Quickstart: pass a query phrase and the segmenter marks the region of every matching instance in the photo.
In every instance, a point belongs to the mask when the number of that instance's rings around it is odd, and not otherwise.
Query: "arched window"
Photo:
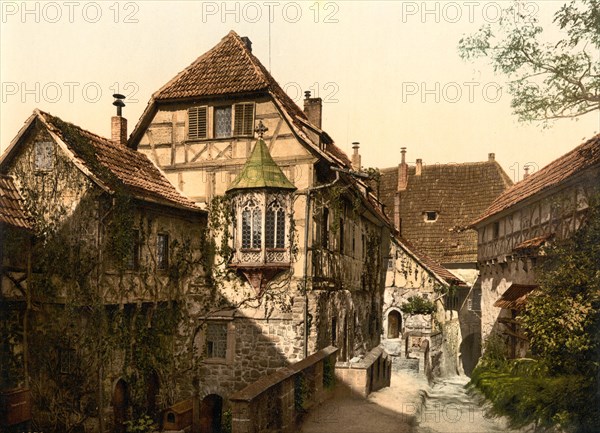
[[[248,249],[253,248],[257,249],[261,248],[262,215],[258,205],[254,200],[250,199],[244,203],[242,210],[242,249]]]
[[[285,214],[284,209],[279,200],[276,199],[271,202],[267,208],[266,217],[266,225],[265,232],[266,248],[285,248]]]

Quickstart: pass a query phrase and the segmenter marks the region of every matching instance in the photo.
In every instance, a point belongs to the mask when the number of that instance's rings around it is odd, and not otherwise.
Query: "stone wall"
[[[331,346],[317,352],[301,361],[287,367],[282,368],[271,374],[260,379],[234,394],[230,398],[232,413],[232,433],[283,432],[295,432],[302,415],[308,408],[322,401],[326,396],[326,388],[332,385],[333,373],[332,371],[338,349]]]
[[[355,362],[339,362],[336,364],[335,371],[336,378],[351,392],[366,398],[371,392],[376,391],[384,387],[390,386],[392,364],[391,359],[382,347],[376,347],[367,354],[362,359]]]

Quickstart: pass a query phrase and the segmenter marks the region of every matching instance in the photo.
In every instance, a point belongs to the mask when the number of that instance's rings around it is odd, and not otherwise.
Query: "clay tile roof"
[[[71,151],[103,185],[113,191],[123,187],[128,193],[141,200],[189,210],[200,211],[198,207],[190,200],[177,191],[161,172],[145,155],[87,131],[40,110],[36,110],[43,121],[52,131],[58,135]]]
[[[494,200],[490,205],[473,223],[475,225],[491,216],[516,204],[535,194],[564,182],[571,177],[590,167],[600,165],[600,133],[564,155],[555,160],[537,172],[532,174],[521,181],[515,184]]]
[[[304,112],[298,106],[286,93],[236,32],[230,31],[217,45],[199,57],[190,65],[178,74],[153,95],[153,100],[160,102],[177,99],[210,97],[255,92],[265,92],[271,95],[288,115],[295,127],[302,131],[306,126],[315,131],[324,139],[324,151],[334,157],[343,165],[349,167],[352,163],[343,150],[336,146],[332,140],[322,131],[310,124]],[[133,141],[139,139],[138,135],[143,123],[141,119],[132,134]]]
[[[396,236],[397,242],[410,252],[420,261],[422,265],[449,285],[465,286],[466,283],[447,269],[432,259],[427,255],[418,250],[411,242],[405,239],[400,236]]]
[[[472,163],[423,165],[421,175],[416,175],[414,166],[409,166],[407,189],[401,192],[400,201],[401,235],[438,263],[464,263],[475,262],[477,257],[477,232],[467,229],[471,222],[487,208],[493,200],[513,183],[496,161],[485,161]],[[398,166],[381,170],[380,196],[389,217],[394,221],[394,202],[398,184]],[[438,213],[436,222],[426,222],[423,213],[427,211],[434,211]]]
[[[23,200],[13,180],[10,176],[0,175],[0,223],[6,224],[18,228],[30,230],[32,229],[31,220],[30,216],[26,210]]]
[[[288,190],[295,190],[296,188],[287,178],[273,159],[263,139],[259,138],[251,154],[239,175],[235,178],[227,192],[235,190],[258,188],[268,188]]]
[[[512,284],[494,304],[495,307],[513,310],[521,310],[525,307],[528,294],[537,288],[537,285],[528,285]]]

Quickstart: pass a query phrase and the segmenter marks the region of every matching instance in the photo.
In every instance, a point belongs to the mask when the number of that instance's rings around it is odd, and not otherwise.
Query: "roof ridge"
[[[585,157],[581,158],[584,162],[581,167],[574,171],[562,173],[563,177],[556,179],[557,174],[552,172],[557,170],[580,152],[588,147],[593,147],[595,143],[600,148],[600,134],[597,134],[547,164],[538,171],[513,184],[494,200],[476,220],[470,224],[475,225],[479,223],[493,215],[521,202],[529,197],[555,185],[559,184],[582,170],[594,165],[600,163],[600,156],[596,161],[592,161],[586,165]],[[525,189],[523,196],[510,199],[511,194],[515,194]],[[554,178],[544,183],[544,177],[554,175]],[[542,182],[542,185],[535,184]]]

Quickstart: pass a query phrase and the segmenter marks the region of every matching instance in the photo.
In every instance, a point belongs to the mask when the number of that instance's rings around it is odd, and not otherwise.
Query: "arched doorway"
[[[221,420],[223,400],[218,394],[209,394],[200,402],[200,417],[199,421],[200,429],[200,433],[221,433]]]
[[[397,310],[392,310],[388,315],[388,327],[387,338],[390,339],[395,338],[399,338],[401,326],[402,319],[400,314]]]
[[[128,405],[128,395],[127,384],[123,379],[119,379],[115,386],[112,401],[114,417],[114,433],[125,433],[126,427],[124,423],[127,419]]]

